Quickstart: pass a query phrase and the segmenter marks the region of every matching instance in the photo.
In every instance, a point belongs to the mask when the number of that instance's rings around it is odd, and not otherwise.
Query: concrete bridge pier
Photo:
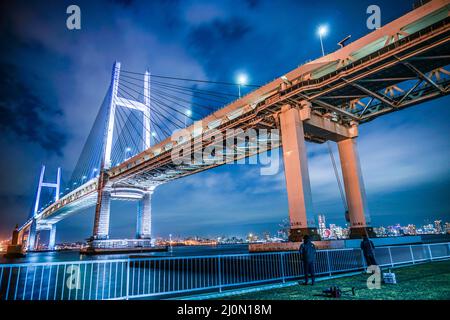
[[[92,241],[90,241],[90,247],[93,249],[123,248],[121,249],[129,248],[137,243],[140,247],[149,246],[151,237],[151,199],[155,186],[148,188],[137,188],[125,186],[116,186],[112,187],[108,186],[102,189],[99,193],[96,208]],[[111,202],[113,200],[138,201],[137,220],[136,234],[135,239],[143,241],[131,241],[131,239],[110,239],[109,233]]]
[[[314,219],[313,212],[311,191],[304,134],[303,121],[299,110],[288,105],[284,105],[281,110],[280,119],[284,165],[287,189],[289,207],[290,229],[289,241],[300,241],[304,235],[309,235],[313,238],[318,239],[317,227],[316,229],[313,223]]]
[[[94,224],[93,235],[93,240],[105,240],[109,239],[110,210],[111,198],[111,194],[109,190],[103,189],[98,196],[96,207]]]
[[[349,138],[337,142],[343,177],[350,223],[350,238],[360,238],[365,235],[372,237],[376,236],[370,226],[369,228],[370,222],[364,185],[357,149],[356,138]]]
[[[36,220],[33,219],[33,220],[29,228],[28,236],[27,241],[27,250],[31,250],[29,251],[35,250],[36,243],[37,229],[37,224]]]
[[[38,225],[36,229],[39,234],[40,234],[44,231],[48,231],[49,233],[48,243],[47,248],[49,250],[53,250],[55,249],[56,231],[56,224],[52,224],[42,223]],[[33,247],[34,250],[37,246],[37,243],[35,243]],[[37,236],[35,236],[36,240]]]
[[[137,218],[136,231],[136,239],[151,239],[151,197],[153,193],[153,190],[144,193],[143,198],[139,201],[138,206]]]
[[[49,237],[48,249],[51,250],[55,250],[56,232],[56,224],[51,224],[49,232],[50,232]]]

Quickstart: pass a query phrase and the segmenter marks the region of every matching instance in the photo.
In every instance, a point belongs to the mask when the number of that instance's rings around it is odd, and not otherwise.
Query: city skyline
[[[2,42],[11,44],[11,52],[1,54],[2,70],[17,70],[14,79],[27,94],[27,101],[1,105],[1,111],[7,113],[12,107],[17,109],[16,116],[2,120],[0,124],[3,134],[0,144],[5,156],[2,160],[0,195],[3,210],[0,214],[0,235],[7,237],[16,223],[22,223],[30,213],[40,165],[47,164],[49,178],[53,176],[57,166],[63,166],[63,176],[67,179],[97,111],[93,110],[107,89],[112,61],[122,60],[129,70],[140,70],[148,66],[157,74],[188,76],[194,78],[233,81],[237,73],[244,68],[251,83],[262,84],[305,61],[320,56],[320,46],[314,30],[322,21],[317,19],[301,30],[290,24],[291,31],[284,40],[277,37],[281,32],[278,18],[263,24],[252,23],[269,11],[279,15],[286,14],[267,1],[247,1],[242,9],[246,19],[235,13],[229,2],[214,3],[206,10],[198,7],[195,2],[147,4],[117,1],[91,4],[81,2],[85,19],[80,33],[70,33],[60,24],[64,17],[43,19],[48,3],[30,4],[23,10],[24,3],[18,2],[2,10],[9,15],[2,20]],[[427,217],[435,217],[447,221],[450,214],[450,201],[447,195],[450,184],[448,127],[447,123],[449,96],[374,120],[360,127],[358,145],[372,226],[409,222],[418,224]],[[259,175],[259,166],[244,166],[228,165],[163,185],[155,191],[153,206],[153,232],[156,236],[170,234],[205,234],[213,230],[218,234],[231,231],[246,234],[251,227],[258,233],[288,216],[283,166],[275,176],[263,177]],[[343,224],[344,212],[326,146],[307,143],[315,215],[324,212],[328,220]],[[351,31],[353,39],[370,32],[365,27],[367,0],[357,5],[349,3],[341,6],[331,3],[318,14],[313,5],[298,7],[294,2],[285,4],[301,16],[321,16],[334,27],[323,43],[327,51],[336,50],[336,43]],[[57,241],[88,238],[92,231],[93,209],[58,223]],[[134,236],[136,204],[114,203],[111,222],[111,238]],[[379,4],[383,13],[383,24],[412,9],[410,1],[393,4],[385,0]],[[5,82],[0,88],[4,101],[14,102],[18,93]],[[308,50],[297,47],[279,52],[275,48],[284,47],[284,41],[294,43],[297,38],[308,42]],[[249,43],[266,42],[273,54],[272,61],[267,63],[265,55]],[[151,15],[154,11],[170,13],[166,20]],[[353,25],[339,18],[346,12]],[[122,41],[110,41],[117,35],[121,36]],[[107,32],[99,26],[106,25],[111,31]],[[136,50],[135,43],[146,43]],[[20,127],[24,117],[26,128]],[[2,77],[10,80],[9,72]],[[96,10],[103,5],[106,10]],[[244,47],[246,55],[240,53]],[[138,14],[141,9],[146,15]]]
[[[222,240],[227,239],[236,239],[238,243],[242,243],[250,237],[260,240],[267,236],[270,236],[270,241],[286,241],[288,237],[288,220],[286,217],[282,222],[265,229],[248,229],[246,233],[234,233],[228,234],[224,233],[208,234],[198,235],[200,234],[181,235],[177,234],[155,235],[153,239],[157,241],[169,241],[171,238],[174,242],[179,241],[183,241],[191,239],[206,240],[217,240],[218,243],[234,243]],[[393,223],[389,225],[381,225],[373,226],[375,233],[377,237],[390,237],[433,234],[443,234],[450,233],[450,221],[435,219],[426,219],[421,224],[417,224],[409,222],[405,225],[398,223]],[[349,223],[342,224],[330,222],[325,218],[323,221],[323,227],[321,227],[321,216],[325,216],[319,214],[316,223],[321,240],[333,240],[348,239]],[[73,241],[61,241],[56,244],[85,244],[85,239],[78,239]],[[3,241],[5,249],[10,240],[10,237],[0,239],[0,245]],[[44,232],[41,236],[45,248],[48,235]],[[326,230],[330,230],[332,234],[328,235],[322,234]],[[334,232],[339,229],[340,236]]]
[[[230,235],[222,234],[218,235],[202,236],[195,235],[187,236],[170,235],[165,237],[154,237],[154,243],[160,245],[184,245],[188,246],[230,244],[241,244],[259,242],[266,242],[271,243],[285,241],[289,240],[287,230],[280,229],[272,233],[266,230],[261,233],[252,232],[242,235]],[[434,223],[419,225],[412,224],[404,225],[396,224],[385,226],[381,225],[374,228],[377,237],[396,237],[420,235],[445,234],[450,234],[450,222],[435,219]],[[317,229],[322,240],[341,240],[348,239],[349,226],[347,224],[343,226],[331,223],[327,226],[325,221],[325,230]],[[74,242],[66,242],[56,243],[56,250],[73,249],[77,249],[86,245],[86,241],[81,240]],[[7,246],[10,242],[9,238],[5,239],[0,239],[0,252],[5,251]],[[43,237],[39,242],[38,248],[45,250],[47,249],[47,240],[44,232]],[[328,229],[331,233],[325,236],[323,232]]]

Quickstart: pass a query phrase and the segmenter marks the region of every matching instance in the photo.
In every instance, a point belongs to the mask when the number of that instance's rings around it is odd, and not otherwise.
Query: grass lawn
[[[356,295],[352,297],[351,292],[342,295],[341,300],[408,300],[421,299],[444,300],[450,300],[450,261],[442,261],[415,265],[392,270],[396,273],[397,284],[393,285],[386,284],[382,284],[380,289],[368,289],[366,285],[367,277],[370,275],[363,274],[321,281],[317,282],[314,286],[297,285],[268,290],[242,294],[227,297],[223,299],[245,300],[249,299],[254,300],[322,300],[334,299],[322,296],[322,291],[331,286],[338,286],[344,291],[348,290],[352,287],[356,287]]]

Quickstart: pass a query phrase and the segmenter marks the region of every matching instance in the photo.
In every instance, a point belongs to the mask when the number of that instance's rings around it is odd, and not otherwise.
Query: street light
[[[241,97],[241,86],[245,86],[247,83],[248,79],[247,75],[243,74],[239,74],[237,80],[238,80],[238,84],[239,98]]]
[[[128,154],[131,150],[130,146],[129,148],[128,146],[125,150],[125,159],[123,160],[127,160],[128,158]]]
[[[323,42],[322,37],[326,35],[328,32],[328,27],[325,25],[319,26],[318,33],[320,40],[322,52],[322,56],[324,56],[325,55],[324,50]]]
[[[187,126],[187,117],[189,117],[189,119],[192,115],[192,111],[188,109],[188,110],[185,111],[185,129]]]

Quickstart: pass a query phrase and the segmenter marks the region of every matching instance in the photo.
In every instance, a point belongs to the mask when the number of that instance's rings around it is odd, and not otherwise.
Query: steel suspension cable
[[[180,127],[182,126],[178,127],[176,123],[175,123],[169,118],[165,116],[160,113],[161,116],[165,118],[165,119],[173,124],[176,128],[182,128]],[[124,89],[123,88],[119,88],[120,91],[123,92],[129,96],[130,96],[134,99],[136,98]],[[154,99],[155,98],[150,98],[150,103],[153,103],[152,99]],[[159,113],[156,109],[154,110],[151,111],[157,112]],[[181,122],[178,118],[173,118],[175,119]],[[176,111],[175,109],[172,110]],[[132,101],[131,103],[133,104]],[[157,100],[156,98],[155,100]],[[150,118],[149,120],[151,120]]]
[[[150,100],[152,100],[152,98],[158,101],[162,104],[176,112],[180,114],[181,115],[185,116],[187,115],[182,113],[182,112],[167,105],[161,101],[157,99],[154,98],[154,93],[151,93],[150,96]],[[160,94],[157,94],[158,97],[166,99],[171,102],[185,109],[186,107],[175,102],[171,100]],[[122,86],[139,94],[141,94],[141,93],[127,86],[122,84]],[[204,116],[196,111],[194,112],[198,114],[202,116]],[[194,119],[189,116],[188,117],[192,120]],[[149,98],[145,95],[142,95],[147,98]],[[123,87],[122,89],[124,90]],[[154,89],[153,91],[155,91]]]
[[[338,186],[340,194],[341,199],[345,210],[348,211],[348,207],[346,201],[342,186],[338,171],[337,167],[333,153],[331,146],[331,144],[328,140],[327,142],[328,150],[329,152],[333,167],[334,172]]]
[[[156,116],[159,114],[167,120],[173,123],[176,128],[178,128],[171,120],[160,113],[159,112],[157,109],[158,108],[154,108],[152,109],[151,110],[150,117],[153,113]],[[121,92],[123,92],[135,99],[135,97],[129,93],[127,91],[120,88],[119,88]],[[155,122],[153,123],[158,127],[161,132],[165,132],[165,130],[162,130],[160,126]],[[166,127],[169,132],[171,131],[162,120],[158,117],[158,118]],[[133,100],[129,101],[135,106],[136,106],[133,102]],[[147,118],[149,119],[152,124],[152,120],[148,116]],[[171,134],[166,132],[167,136],[171,136],[169,135]],[[147,130],[150,134],[151,136],[151,131]],[[158,139],[158,142],[162,141]],[[146,117],[145,114],[144,113],[144,117]]]
[[[239,85],[238,83],[234,83],[221,81],[215,81],[205,80],[195,79],[176,77],[152,74],[151,76],[155,78],[171,79],[172,80],[186,81],[204,83],[218,84],[235,86]],[[140,75],[144,76],[146,74],[142,73],[134,72],[125,70],[121,70],[121,73]],[[253,84],[249,84],[245,86],[252,87],[262,87],[259,85]]]

